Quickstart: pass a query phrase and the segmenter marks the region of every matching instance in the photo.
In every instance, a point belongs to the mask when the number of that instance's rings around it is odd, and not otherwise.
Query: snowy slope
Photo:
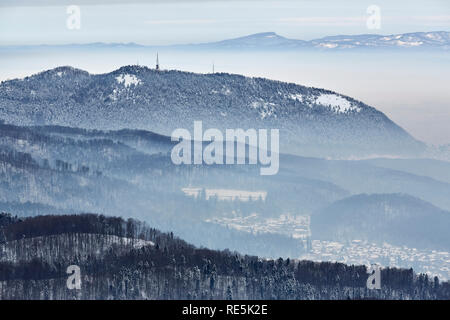
[[[61,67],[21,79],[7,81],[0,83],[0,118],[9,123],[21,125],[50,124],[95,129],[120,129],[124,128],[143,129],[167,135],[177,128],[191,129],[195,120],[202,120],[204,128],[213,127],[221,129],[232,128],[280,128],[281,152],[326,157],[417,154],[425,147],[376,109],[352,98],[330,91],[260,78],[252,78],[228,74],[198,74],[176,71],[157,71],[139,66],[126,66],[110,73],[94,75],[69,67]]]

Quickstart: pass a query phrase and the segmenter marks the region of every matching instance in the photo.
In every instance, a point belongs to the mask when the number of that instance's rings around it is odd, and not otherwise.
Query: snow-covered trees
[[[57,216],[41,216],[19,220],[7,214],[0,214],[0,227],[4,240],[0,245],[0,298],[5,299],[193,299],[199,298],[208,299],[354,299],[369,298],[392,299],[449,299],[450,285],[430,278],[426,275],[415,275],[412,270],[396,269],[382,269],[382,290],[368,290],[365,286],[367,274],[365,266],[350,266],[338,263],[321,263],[288,259],[266,260],[251,256],[244,256],[228,251],[217,251],[195,247],[169,233],[163,233],[138,221],[89,214]],[[82,289],[77,292],[66,289],[66,267],[73,264],[79,265],[82,276]]]

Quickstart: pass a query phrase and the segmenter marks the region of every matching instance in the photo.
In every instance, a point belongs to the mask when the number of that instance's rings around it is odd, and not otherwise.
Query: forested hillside
[[[174,165],[169,154],[174,144],[169,138],[149,131],[137,130],[106,131],[54,126],[16,126],[0,122],[0,212],[11,212],[21,217],[41,215],[91,212],[141,220],[160,230],[172,231],[193,245],[220,250],[227,248],[246,254],[274,258],[300,258],[322,261],[330,260],[327,246],[341,245],[351,249],[348,241],[365,240],[383,245],[407,246],[409,251],[393,249],[380,249],[377,259],[368,249],[350,253],[333,250],[336,261],[365,265],[368,261],[384,265],[409,268],[445,279],[450,279],[447,228],[449,216],[441,213],[450,211],[450,185],[444,174],[449,167],[448,162],[425,159],[412,161],[403,159],[368,161],[318,159],[281,154],[279,174],[272,176],[259,176],[260,165]],[[341,235],[341,223],[350,225],[339,216],[352,213],[358,217],[356,225]],[[238,197],[225,199],[224,195],[253,193],[265,195],[249,201]],[[368,232],[361,234],[360,221],[369,221]],[[385,219],[375,219],[378,230],[372,230],[374,220],[371,216],[385,214]],[[395,214],[405,212],[401,222]],[[330,223],[328,216],[338,219],[337,223]],[[432,250],[440,250],[443,254],[436,255]],[[337,240],[340,244],[322,243]],[[365,212],[367,216],[363,219],[359,212]],[[416,254],[415,249],[428,251]],[[393,225],[391,218],[400,221]],[[324,217],[324,224],[320,223],[320,217]],[[328,231],[321,233],[321,226]]]
[[[381,271],[381,290],[366,289],[367,271],[365,266],[351,266],[339,263],[300,261],[287,259],[269,260],[228,251],[217,251],[195,247],[169,233],[163,233],[135,220],[89,214],[19,218],[3,213],[0,217],[0,299],[306,299],[450,299],[450,283],[442,283],[436,278],[430,279],[425,275],[417,275],[412,270],[388,268]],[[66,285],[67,277],[66,270],[69,265],[79,265],[81,273],[81,289],[68,289]]]
[[[148,130],[169,136],[177,128],[192,128],[194,120],[202,120],[205,128],[216,128],[223,130],[230,128],[273,128],[281,130],[280,152],[305,156],[338,157],[368,156],[373,154],[404,155],[418,155],[425,151],[425,145],[415,139],[381,112],[355,99],[332,91],[259,78],[252,78],[225,73],[199,74],[177,71],[156,71],[143,66],[129,65],[106,74],[93,75],[81,70],[70,67],[60,67],[25,78],[0,82],[0,118],[11,124],[22,125],[59,125],[94,129],[113,130],[129,128]]]

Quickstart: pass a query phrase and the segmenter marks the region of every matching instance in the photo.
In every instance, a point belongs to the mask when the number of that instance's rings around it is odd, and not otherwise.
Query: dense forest
[[[450,282],[440,283],[438,278],[430,279],[427,275],[414,273],[412,269],[383,268],[381,272],[381,290],[367,289],[366,284],[368,274],[365,266],[346,265],[341,263],[301,261],[290,259],[266,259],[241,254],[227,250],[219,251],[195,247],[169,233],[163,233],[138,220],[90,214],[70,215],[54,215],[19,218],[3,212],[0,217],[0,299],[450,299]],[[66,284],[69,276],[66,272],[69,265],[79,265],[81,274],[81,289],[68,289]]]

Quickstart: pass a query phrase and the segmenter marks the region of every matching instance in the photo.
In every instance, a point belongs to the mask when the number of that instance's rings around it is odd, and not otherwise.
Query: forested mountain
[[[433,159],[399,159],[377,158],[366,160],[370,164],[380,167],[385,168],[411,173],[418,176],[430,177],[436,180],[445,182],[450,183],[450,161],[445,161]]]
[[[260,78],[252,78],[224,73],[199,74],[177,71],[159,71],[140,66],[125,66],[110,73],[93,75],[70,67],[60,67],[21,79],[5,81],[0,84],[0,118],[11,124],[24,125],[60,125],[91,129],[114,130],[130,128],[148,130],[170,136],[175,128],[192,129],[194,120],[202,120],[204,128],[232,129],[237,128],[271,128],[280,129],[280,152],[310,156],[339,157],[381,155],[419,155],[425,150],[425,145],[415,139],[378,110],[352,98],[330,91]]]
[[[424,160],[414,162],[402,159],[370,161],[343,161],[280,155],[280,171],[275,176],[259,176],[259,165],[213,165],[173,165],[169,154],[173,144],[168,137],[141,130],[97,130],[52,126],[18,126],[0,123],[0,210],[14,213],[22,217],[46,214],[93,212],[141,219],[160,229],[173,231],[191,243],[213,249],[229,249],[265,257],[300,257],[308,252],[308,239],[323,239],[319,230],[310,232],[309,217],[351,196],[363,193],[404,193],[412,196],[403,198],[405,207],[415,207],[416,202],[422,199],[436,206],[421,206],[419,210],[410,210],[411,219],[434,219],[440,208],[448,211],[450,207],[450,184],[445,181],[445,173],[439,181],[439,168],[446,169],[446,163]],[[441,230],[442,224],[429,224],[429,228],[420,231],[427,243],[448,250],[448,242],[444,241],[446,230]],[[248,201],[220,199],[220,195],[206,197],[206,192],[221,192],[221,190],[229,193],[260,192],[265,198]],[[410,237],[401,237],[397,230],[391,230],[391,235],[399,245],[410,245]],[[373,212],[370,196],[358,202],[361,207]],[[379,220],[383,228],[389,227],[389,220]],[[202,190],[196,197],[185,190]],[[354,233],[351,239],[358,239],[359,233]],[[413,163],[421,163],[420,169]]]
[[[345,242],[354,239],[360,239],[381,244],[385,242],[397,245],[403,245],[414,248],[420,248],[448,250],[450,246],[450,234],[446,231],[450,225],[450,212],[442,210],[422,200],[403,194],[360,194],[338,201],[314,214],[311,219],[312,232],[316,239],[339,241]]]
[[[254,254],[288,256],[297,256],[304,250],[298,241],[287,236],[272,234],[250,234],[205,222],[207,218],[235,213],[244,215],[256,211],[263,215],[281,211],[276,207],[284,201],[284,206],[294,208],[297,202],[304,199],[304,206],[313,206],[314,201],[307,199],[325,192],[333,199],[346,192],[333,185],[308,179],[287,183],[304,190],[304,196],[296,200],[280,191],[281,181],[274,181],[271,188],[274,192],[268,205],[260,201],[248,202],[232,202],[186,196],[181,189],[193,185],[199,185],[205,188],[233,188],[252,189],[265,188],[270,184],[257,174],[258,166],[214,166],[210,167],[194,166],[174,166],[168,153],[172,144],[167,138],[152,133],[133,130],[104,132],[57,127],[21,127],[0,124],[0,210],[15,212],[22,216],[42,214],[85,212],[99,212],[113,214],[125,212],[127,217],[138,217],[165,230],[175,230],[197,244],[207,245],[214,248],[227,246]]]
[[[0,299],[7,299],[450,299],[450,283],[440,283],[437,278],[429,279],[427,275],[417,275],[412,270],[389,268],[381,270],[381,290],[367,290],[366,283],[368,276],[366,267],[325,262],[319,263],[286,259],[269,260],[228,251],[217,251],[195,247],[169,233],[163,233],[136,220],[102,216],[90,214],[58,216],[40,216],[22,219],[3,213],[0,217]],[[68,276],[66,270],[69,265],[78,265],[81,275],[81,289],[68,289],[66,284]]]

